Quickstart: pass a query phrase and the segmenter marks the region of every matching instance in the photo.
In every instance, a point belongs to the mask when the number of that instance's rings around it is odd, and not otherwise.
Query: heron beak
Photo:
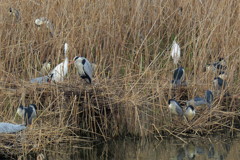
[[[69,66],[74,63],[74,61],[70,61],[68,65]]]

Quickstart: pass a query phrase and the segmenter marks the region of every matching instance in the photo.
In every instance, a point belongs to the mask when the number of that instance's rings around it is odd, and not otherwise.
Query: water
[[[135,140],[127,138],[123,140],[118,140],[100,144],[95,145],[92,149],[88,148],[82,149],[75,145],[71,147],[64,147],[56,146],[46,151],[45,155],[47,159],[70,159],[99,160],[101,159],[106,160],[147,160],[199,160],[235,160],[240,159],[240,152],[239,148],[240,142],[240,138],[230,139],[222,137],[211,137],[213,138],[189,139],[183,139],[188,141],[187,144],[177,139],[173,139],[160,141],[156,140]]]

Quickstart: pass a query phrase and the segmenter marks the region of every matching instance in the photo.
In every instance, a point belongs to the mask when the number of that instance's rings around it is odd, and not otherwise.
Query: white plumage
[[[89,83],[92,83],[92,75],[93,71],[91,63],[85,58],[84,57],[80,57],[76,56],[74,59],[74,64],[77,70],[80,77],[84,79]]]
[[[69,44],[65,43],[64,48],[65,59],[64,62],[63,62],[59,64],[50,72],[49,76],[51,80],[51,81],[58,82],[62,82],[68,71],[68,65],[69,61],[67,55],[68,49],[68,45]]]
[[[54,28],[52,23],[45,17],[41,17],[35,20],[35,24],[38,26],[41,26],[42,24],[46,24],[46,27],[49,29],[52,36],[54,35]]]
[[[175,40],[174,39],[173,44],[171,50],[171,55],[173,59],[175,65],[176,64],[177,64],[180,58],[180,48],[178,44],[177,44]]]
[[[26,129],[26,126],[24,125],[13,124],[11,123],[0,122],[0,133],[15,133],[23,130]]]

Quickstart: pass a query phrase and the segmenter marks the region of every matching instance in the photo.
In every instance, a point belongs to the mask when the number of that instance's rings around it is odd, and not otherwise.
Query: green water
[[[44,155],[46,159],[73,159],[96,160],[102,159],[105,160],[164,160],[229,160],[236,160],[240,159],[240,137],[232,139],[221,136],[216,137],[207,138],[189,139],[184,139],[184,142],[178,139],[162,140],[164,141],[154,140],[135,140],[130,138],[126,138],[122,140],[118,140],[99,144],[95,144],[92,148],[88,148],[82,149],[77,145],[67,146],[55,146],[45,151]]]

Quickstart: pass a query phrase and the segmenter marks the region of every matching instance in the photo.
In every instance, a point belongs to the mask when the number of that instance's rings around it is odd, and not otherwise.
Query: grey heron
[[[183,110],[181,106],[177,101],[173,99],[169,99],[168,104],[170,106],[168,106],[171,113],[179,116],[183,116]]]
[[[85,57],[81,57],[78,56],[74,57],[73,61],[69,63],[74,63],[75,66],[78,72],[79,76],[87,82],[91,84],[92,83],[92,79],[93,69],[91,64]]]
[[[24,120],[24,124],[27,125],[31,125],[32,123],[33,118],[36,118],[36,113],[37,115],[36,110],[36,106],[35,104],[31,104],[27,107],[23,107],[25,106],[20,105],[17,110],[17,114]]]

